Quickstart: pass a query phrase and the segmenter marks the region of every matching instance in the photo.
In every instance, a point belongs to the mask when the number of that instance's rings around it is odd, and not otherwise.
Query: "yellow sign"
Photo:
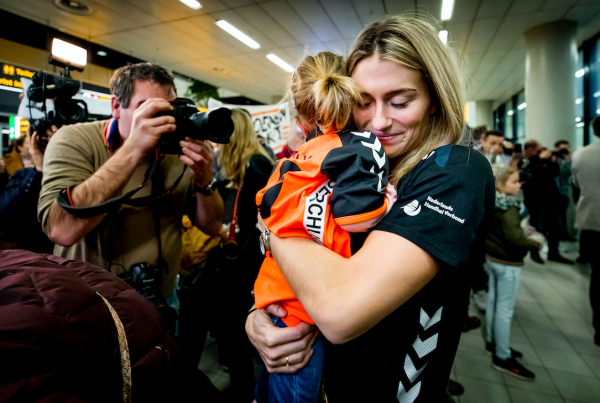
[[[3,69],[3,73],[6,75],[15,75],[30,78],[36,73],[31,71],[24,69],[17,67],[11,66],[13,65],[4,64]]]
[[[18,88],[23,88],[23,86],[21,82],[17,80],[9,79],[8,79],[4,77],[0,77],[0,85],[1,85]]]

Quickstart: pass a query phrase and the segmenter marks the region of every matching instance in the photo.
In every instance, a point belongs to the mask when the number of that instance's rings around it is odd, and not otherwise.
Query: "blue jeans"
[[[314,353],[309,362],[305,367],[293,374],[269,374],[268,403],[317,403],[323,370],[324,352],[324,339],[321,333],[317,339],[313,347]],[[275,326],[282,328],[287,327],[283,321],[277,317],[272,317]]]
[[[521,267],[506,265],[494,262],[487,259],[487,269],[489,276],[489,285],[488,300],[486,312],[487,342],[495,342],[495,354],[499,359],[504,360],[511,358],[510,341],[511,322],[514,312],[514,307],[520,284],[521,272]]]

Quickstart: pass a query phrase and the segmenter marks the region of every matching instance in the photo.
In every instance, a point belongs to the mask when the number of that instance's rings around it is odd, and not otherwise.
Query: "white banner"
[[[290,113],[288,104],[264,105],[240,105],[224,104],[217,100],[210,98],[208,104],[209,109],[224,107],[231,109],[245,109],[251,114],[255,132],[266,139],[267,145],[273,149],[275,153],[280,152],[287,140],[291,135]]]

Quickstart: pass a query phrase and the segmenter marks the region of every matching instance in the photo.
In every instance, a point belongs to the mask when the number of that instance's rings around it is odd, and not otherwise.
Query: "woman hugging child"
[[[322,52],[314,56],[308,56],[295,71],[288,87],[287,95],[297,113],[296,122],[308,139],[293,157],[278,161],[266,187],[257,194],[257,206],[268,229],[261,235],[261,246],[266,245],[271,231],[279,237],[302,237],[309,238],[345,257],[351,257],[350,232],[366,232],[388,213],[396,197],[394,187],[388,184],[388,165],[384,150],[379,141],[373,134],[352,129],[351,114],[353,106],[362,101],[361,92],[350,77],[346,76],[344,58],[328,52]],[[294,374],[270,374],[268,402],[317,402],[323,369],[324,351],[324,337],[320,334],[313,347],[314,353],[308,365]],[[279,301],[289,313],[284,319],[273,317],[273,323],[279,327],[297,326],[300,322],[314,323],[292,291],[270,253],[266,251],[266,256],[255,284],[256,307],[260,309]],[[262,403],[265,398],[257,395],[257,400]]]

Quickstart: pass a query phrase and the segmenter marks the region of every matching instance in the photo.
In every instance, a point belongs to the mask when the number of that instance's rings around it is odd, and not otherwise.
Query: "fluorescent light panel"
[[[260,45],[255,41],[230,24],[224,20],[218,20],[216,23],[220,28],[224,30],[228,33],[248,46],[254,49],[259,49]]]
[[[577,104],[579,104],[583,102],[583,98],[577,98],[575,102]]]
[[[194,0],[180,0],[180,2],[195,10],[202,8],[202,6],[198,1]]]
[[[577,77],[582,77],[585,73],[585,69],[581,69],[579,70],[575,73],[576,78]]]
[[[52,45],[52,55],[56,57],[70,62],[78,66],[85,66],[87,63],[87,50],[78,46],[72,44],[61,40],[54,37]]]
[[[581,123],[577,123],[576,126],[577,127],[582,127],[586,125],[582,122]]]
[[[514,114],[514,110],[509,110],[507,113],[508,116],[512,116]]]
[[[441,12],[441,20],[443,21],[450,20],[452,16],[454,3],[454,0],[443,0]]]
[[[578,116],[575,120],[577,121],[575,122],[581,122],[581,118],[579,117]]]
[[[527,105],[526,103],[521,103],[523,104],[518,105],[517,109],[520,110],[524,109]]]
[[[294,68],[290,65],[274,54],[271,53],[266,56],[269,60],[284,70],[290,73],[294,71]]]
[[[447,44],[448,32],[448,30],[443,30],[439,31],[439,37],[443,43],[443,44]]]

